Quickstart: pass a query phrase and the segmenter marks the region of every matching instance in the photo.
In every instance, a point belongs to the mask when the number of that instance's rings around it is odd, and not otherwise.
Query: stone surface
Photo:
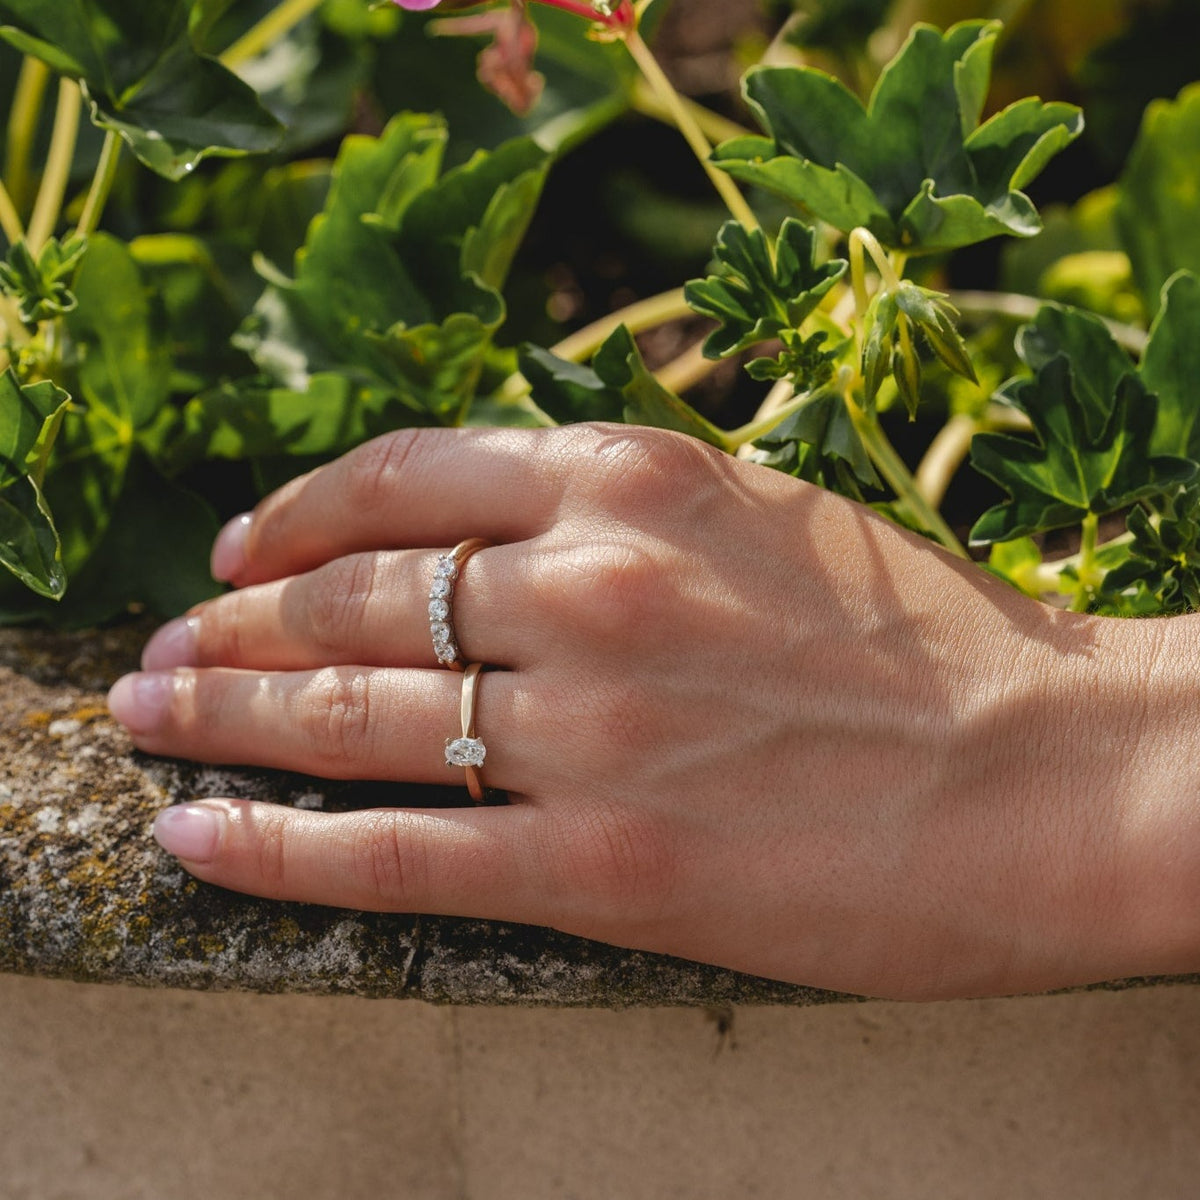
[[[148,629],[128,626],[96,633],[0,630],[0,972],[179,988],[414,997],[437,1003],[624,1007],[641,1005],[810,1004],[849,998],[579,939],[550,930],[423,915],[362,913],[245,897],[194,881],[154,844],[149,831],[154,816],[166,804],[214,795],[256,799],[332,811],[403,804],[435,805],[467,802],[448,789],[333,782],[280,772],[225,769],[157,759],[138,754],[104,707],[105,690],[121,673],[134,668]]]

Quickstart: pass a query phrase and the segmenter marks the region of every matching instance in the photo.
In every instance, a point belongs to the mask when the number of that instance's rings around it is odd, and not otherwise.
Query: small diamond
[[[435,651],[438,661],[449,666],[458,660],[459,654],[457,647],[453,642],[435,645]]]
[[[445,754],[447,765],[453,767],[481,767],[485,761],[486,749],[481,739],[464,737],[447,741]]]
[[[450,609],[448,603],[442,599],[434,599],[430,601],[428,610],[431,620],[438,621],[445,621],[449,615]]]
[[[430,631],[435,644],[449,643],[452,637],[452,632],[450,627],[447,623],[439,621],[433,621],[430,626]]]
[[[437,576],[434,580],[431,589],[431,598],[447,598],[451,595],[453,588],[452,582],[449,578],[442,576]]]
[[[439,558],[435,568],[435,577],[448,579],[452,581],[458,576],[458,568],[457,564],[452,556],[443,556]]]

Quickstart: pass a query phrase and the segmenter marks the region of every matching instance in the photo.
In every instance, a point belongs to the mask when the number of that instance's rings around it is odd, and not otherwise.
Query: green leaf
[[[170,358],[167,346],[153,316],[151,302],[140,272],[128,248],[117,239],[102,233],[92,238],[76,275],[74,290],[79,305],[65,317],[67,330],[78,351],[79,399],[106,416],[113,431],[128,441],[134,433],[154,420],[169,396]]]
[[[461,420],[471,402],[493,334],[505,318],[500,290],[542,189],[548,159],[529,141],[510,143],[438,178],[447,132],[440,118],[406,114],[392,121],[379,139],[351,137],[342,146],[325,210],[312,225],[305,245],[297,255],[295,280],[277,278],[264,294],[238,340],[273,381],[295,392],[305,392],[314,374],[341,373],[360,387],[391,388],[414,422],[431,416],[447,423]]]
[[[703,280],[693,280],[685,286],[685,299],[694,310],[721,323],[705,342],[704,354],[713,360],[726,357],[800,326],[845,272],[848,264],[843,259],[815,265],[815,231],[792,217],[783,222],[773,252],[762,230],[748,230],[737,221],[728,221],[720,230],[714,251],[716,271]]]
[[[911,253],[957,248],[1001,234],[1029,236],[1041,229],[1035,208],[1022,191],[1051,157],[1082,132],[1082,117],[1074,106],[1023,99],[979,126],[998,23],[974,21],[957,24],[943,34],[927,25],[916,25],[896,58],[884,70],[866,107],[836,79],[810,67],[759,67],[747,74],[744,94],[769,137],[736,139],[718,147],[713,160],[740,180],[772,190],[843,231],[865,225],[882,243]]]
[[[1185,88],[1175,102],[1155,101],[1146,109],[1140,134],[1119,183],[1118,222],[1147,309],[1154,314],[1165,282],[1181,268],[1200,274],[1200,188],[1197,184],[1196,162],[1200,160],[1200,83]]]
[[[1120,607],[1144,592],[1152,596],[1159,614],[1200,610],[1200,484],[1193,483],[1155,504],[1153,513],[1141,505],[1132,509],[1127,519],[1127,529],[1133,536],[1126,561],[1106,574],[1100,592],[1101,601]]]
[[[863,488],[882,488],[881,483],[860,436],[851,419],[841,393],[833,387],[816,390],[805,404],[755,443],[766,453],[765,464],[797,477],[861,501]]]
[[[559,424],[586,422],[620,422],[624,413],[624,401],[620,391],[608,386],[592,368],[565,360],[542,348],[526,343],[520,348],[519,369],[531,386],[531,398],[538,408]]]
[[[42,59],[57,71],[82,82],[96,125],[120,133],[143,163],[172,180],[184,177],[206,156],[252,153],[269,150],[277,144],[283,130],[259,102],[253,90],[215,60],[194,51],[188,31],[189,6],[174,0],[146,0],[134,6],[122,0],[0,0],[0,35],[23,52]]]
[[[972,442],[972,465],[1007,491],[1012,499],[985,512],[970,533],[972,544],[984,544],[1076,524],[1089,513],[1103,514],[1126,507],[1144,497],[1162,494],[1195,475],[1196,464],[1183,458],[1150,454],[1150,440],[1154,425],[1156,402],[1132,370],[1120,378],[1101,411],[1093,407],[1105,375],[1092,373],[1092,363],[1058,354],[1038,365],[1034,378],[1016,381],[1005,390],[1009,400],[1029,416],[1037,436],[1037,442],[1001,434],[978,434]]]
[[[662,385],[647,368],[629,330],[622,324],[605,342],[596,353],[592,365],[602,382],[621,396],[624,402],[623,416],[626,422],[681,432],[727,450],[733,449],[723,432]]]
[[[61,426],[63,415],[70,402],[69,395],[49,382],[21,387],[11,367],[0,374],[0,564],[36,593],[57,601],[64,593],[67,581],[63,567],[61,542],[41,488],[47,458]]]
[[[50,599],[59,600],[65,592],[67,580],[62,563],[60,539],[41,491],[30,477],[25,477],[0,490],[0,563],[31,590]]]
[[[86,248],[86,240],[75,237],[63,243],[50,237],[35,260],[24,240],[10,247],[6,262],[0,263],[0,291],[16,300],[20,319],[30,327],[42,321],[72,311],[78,302],[68,283]]]
[[[1158,397],[1157,420],[1151,445],[1152,453],[1180,455],[1200,462],[1200,308],[1200,277],[1190,272],[1179,272],[1164,286],[1161,306],[1150,332],[1150,338],[1139,367],[1143,384]]]

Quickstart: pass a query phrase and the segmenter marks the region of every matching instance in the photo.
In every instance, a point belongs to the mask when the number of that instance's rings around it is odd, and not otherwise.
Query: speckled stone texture
[[[427,916],[363,913],[249,898],[196,882],[159,849],[148,832],[154,815],[166,804],[214,794],[332,810],[411,803],[446,803],[446,789],[404,790],[393,785],[336,783],[278,772],[230,770],[152,759],[138,753],[107,713],[103,694],[120,673],[134,668],[147,628],[131,626],[96,633],[0,630],[0,971],[89,981],[200,989],[411,997],[438,1003],[597,1006],[813,1003],[842,998],[659,956],[627,951],[542,929]]]

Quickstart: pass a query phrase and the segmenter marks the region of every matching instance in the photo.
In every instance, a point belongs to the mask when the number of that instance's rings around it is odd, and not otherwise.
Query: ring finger
[[[446,742],[459,737],[463,676],[452,672],[329,666],[319,671],[274,673],[213,669],[148,672],[126,676],[115,684],[108,698],[112,713],[128,730],[138,748],[148,753],[208,762],[283,768],[329,778],[387,780],[462,785],[464,774],[446,767]],[[536,760],[536,741],[522,731],[530,727],[520,714],[531,710],[517,672],[492,672],[479,679],[478,731],[488,748],[482,775],[488,787],[528,793],[534,783],[529,768]]]
[[[221,667],[265,671],[301,671],[336,665],[437,667],[431,630],[430,589],[439,553],[426,551],[379,551],[345,556],[308,573],[224,594],[163,627],[149,641],[142,655],[142,670],[155,671],[186,667]],[[534,642],[520,617],[529,607],[515,602],[513,580],[519,577],[521,555],[511,547],[490,547],[472,556],[448,598],[449,616],[464,659],[509,667],[521,666],[521,650]]]

